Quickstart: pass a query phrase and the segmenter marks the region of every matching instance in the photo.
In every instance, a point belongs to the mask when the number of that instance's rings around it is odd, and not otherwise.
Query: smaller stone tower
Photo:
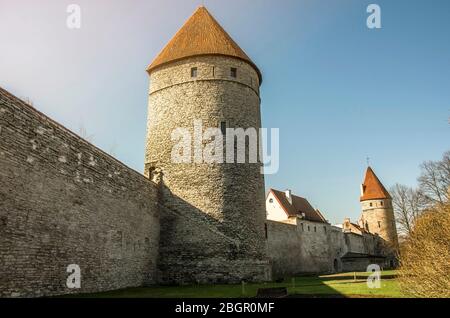
[[[375,174],[371,167],[367,167],[363,184],[361,186],[361,195],[360,200],[362,208],[362,214],[359,222],[362,227],[371,233],[379,235],[385,243],[386,247],[389,247],[387,251],[385,249],[384,254],[390,254],[387,252],[395,252],[398,247],[398,239],[391,197],[388,192]]]

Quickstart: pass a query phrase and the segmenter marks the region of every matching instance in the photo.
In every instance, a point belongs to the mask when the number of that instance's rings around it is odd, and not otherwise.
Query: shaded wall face
[[[230,128],[260,128],[261,124],[258,75],[250,65],[237,59],[217,56],[203,56],[186,59],[167,65],[153,71],[150,76],[150,87],[146,160],[146,173],[154,167],[162,170],[165,193],[162,200],[168,208],[190,216],[205,217],[219,232],[235,241],[237,258],[260,259],[265,258],[264,231],[265,209],[264,179],[258,163],[195,163],[193,141],[188,163],[178,163],[172,162],[171,154],[173,146],[179,141],[171,138],[173,131],[178,128],[186,128],[194,137],[194,120],[200,120],[203,126],[203,132],[208,128],[219,128],[222,121]],[[183,246],[177,243],[185,241],[185,237],[173,234],[183,231],[184,222],[174,222],[172,240],[161,244],[172,245],[174,253]],[[236,78],[231,76],[231,68],[236,68]],[[201,145],[200,151],[212,138]],[[217,254],[222,248],[217,245]],[[194,67],[196,76],[192,77]]]
[[[343,272],[358,271],[366,271],[369,265],[374,264],[382,265],[378,263],[380,262],[379,261],[373,260],[366,258],[357,258],[353,259],[346,259],[341,262],[342,270]]]
[[[239,283],[243,281],[265,281],[270,279],[270,263],[264,259],[255,259],[242,254],[239,239],[224,234],[214,219],[204,218],[205,214],[201,212],[196,213],[189,210],[185,212],[169,208],[163,207],[161,211],[161,235],[160,256],[158,266],[160,273],[160,283],[164,284],[221,283]]]
[[[0,90],[0,296],[37,296],[84,292],[95,292],[153,283],[155,279],[159,239],[159,222],[157,206],[157,190],[154,184],[138,173],[130,169],[6,93]],[[69,264],[77,264],[81,271],[81,289],[67,289],[66,282],[69,275],[66,271]]]

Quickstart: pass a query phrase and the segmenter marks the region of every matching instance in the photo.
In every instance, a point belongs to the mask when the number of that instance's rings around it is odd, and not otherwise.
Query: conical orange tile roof
[[[229,56],[237,58],[247,62],[255,68],[261,81],[261,73],[257,67],[245,53],[219,24],[204,6],[200,6],[194,13],[185,23],[154,60],[147,69],[149,73],[154,69],[161,65],[188,57],[203,55],[218,55]]]
[[[366,171],[365,177],[364,181],[362,185],[362,196],[360,197],[360,201],[379,199],[391,199],[390,195],[378,178],[375,174],[371,167],[368,167]]]

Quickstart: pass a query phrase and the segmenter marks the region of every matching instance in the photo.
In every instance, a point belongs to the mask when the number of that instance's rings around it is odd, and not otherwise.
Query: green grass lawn
[[[131,288],[108,292],[91,294],[75,295],[75,297],[130,298],[226,298],[253,297],[256,295],[258,288],[281,287],[287,287],[289,296],[297,297],[404,297],[399,288],[397,283],[395,271],[382,271],[381,288],[377,289],[370,289],[367,285],[366,280],[370,273],[361,272],[353,273],[343,273],[331,275],[315,276],[304,276],[286,279],[283,283],[250,283],[242,285],[204,285],[182,286],[162,286]]]

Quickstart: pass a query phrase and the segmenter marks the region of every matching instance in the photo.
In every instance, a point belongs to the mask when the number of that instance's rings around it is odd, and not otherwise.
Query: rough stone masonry
[[[159,237],[159,213],[157,205],[158,187],[142,175],[130,169],[108,155],[0,88],[0,296],[39,296],[78,292],[93,292],[141,285],[155,282]],[[65,283],[69,274],[66,270],[69,264],[78,264],[81,270],[81,289],[68,289]]]
[[[384,188],[376,177],[372,178],[377,186],[373,187],[368,184],[363,202],[365,222],[359,227],[347,221],[347,234],[326,222],[311,223],[296,213],[278,222],[266,221],[264,181],[260,163],[210,164],[204,163],[174,164],[170,156],[172,147],[171,132],[178,127],[192,128],[194,120],[199,119],[208,127],[261,128],[259,88],[262,80],[261,72],[204,7],[200,7],[156,58],[147,70],[150,76],[147,142],[144,175],[134,171],[6,91],[0,88],[0,297],[29,297],[96,292],[151,284],[224,283],[270,280],[272,276],[282,276],[300,273],[363,269],[373,259],[384,259],[377,250],[379,237],[394,241],[396,236],[389,196],[386,191],[382,204],[376,189]],[[69,288],[67,267],[73,264],[79,266],[81,273],[81,288]],[[378,237],[369,233],[369,229],[377,229]],[[359,228],[361,235],[352,232],[351,227]]]

